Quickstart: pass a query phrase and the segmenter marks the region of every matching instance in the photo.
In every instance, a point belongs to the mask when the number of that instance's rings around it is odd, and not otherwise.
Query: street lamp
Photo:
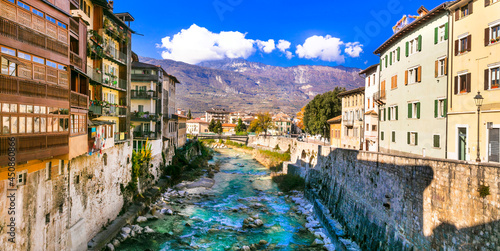
[[[323,125],[324,133],[323,142],[324,140],[324,144],[326,147],[326,125]]]
[[[479,91],[478,93],[474,98],[475,103],[477,107],[477,113],[478,117],[477,122],[478,123],[477,130],[477,155],[476,162],[481,162],[480,155],[480,133],[480,108],[482,105],[484,99],[480,93]]]

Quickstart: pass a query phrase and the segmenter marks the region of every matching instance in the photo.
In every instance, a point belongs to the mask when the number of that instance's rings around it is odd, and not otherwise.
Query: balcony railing
[[[17,150],[16,161],[25,161],[35,159],[42,159],[49,158],[53,156],[63,155],[69,153],[69,138],[67,134],[60,135],[47,135],[25,136],[16,136],[16,146]],[[0,137],[0,165],[6,165],[9,152],[9,137]]]
[[[120,63],[125,64],[127,63],[127,59],[126,54],[120,51],[115,48],[111,47],[108,45],[104,50],[104,54],[109,58],[113,60],[117,61]]]
[[[373,94],[373,100],[378,103],[386,103],[384,102],[386,99],[386,91],[384,90],[382,91],[378,91]]]
[[[99,116],[103,114],[103,107],[99,105],[93,104],[91,105],[90,105],[89,109],[89,113],[92,113],[94,115],[99,115]]]
[[[348,119],[344,118],[342,122],[343,125],[348,127],[352,127],[354,124],[354,120],[352,119]]]
[[[96,81],[94,82],[102,83],[102,72],[87,65],[87,74],[90,76],[91,80]]]
[[[134,131],[134,139],[146,139],[155,140],[160,138],[161,137],[161,133],[157,132],[153,132],[145,131],[147,132],[141,131]]]
[[[34,30],[20,25],[15,22],[9,20],[2,17],[0,17],[0,35],[10,37],[22,42],[26,43],[46,49],[60,54],[68,57],[68,45],[52,39],[45,35],[38,32]]]
[[[0,75],[0,93],[3,94],[20,95],[34,97],[55,99],[62,100],[69,100],[69,90],[59,87],[38,82],[27,80],[22,78]]]
[[[75,66],[79,68],[79,69],[83,69],[82,66],[82,58],[77,55],[76,53],[72,52],[70,52],[70,63]]]
[[[131,98],[134,99],[151,99],[156,98],[158,97],[158,93],[155,91],[147,91],[135,90],[131,90]]]
[[[70,99],[72,108],[73,107],[75,107],[87,109],[88,107],[88,96],[83,94],[77,93],[72,91],[71,94]]]
[[[127,84],[127,80],[126,80],[119,78],[118,81],[118,87],[122,89],[127,90],[128,88]]]
[[[128,90],[127,89],[127,81],[122,79],[116,78],[116,77],[105,74],[103,74],[101,70],[97,69],[95,69],[87,65],[87,73],[93,81],[94,81],[108,87],[113,88],[124,91]]]
[[[130,117],[131,119],[131,121],[158,121],[161,119],[161,115],[153,113],[141,112],[134,112],[136,113],[131,113]]]
[[[126,141],[130,139],[128,132],[116,132],[114,135],[114,139],[115,143],[120,143]]]
[[[77,37],[79,34],[79,22],[77,18],[73,17],[71,18],[70,19],[70,23],[69,27],[71,32],[73,32]]]

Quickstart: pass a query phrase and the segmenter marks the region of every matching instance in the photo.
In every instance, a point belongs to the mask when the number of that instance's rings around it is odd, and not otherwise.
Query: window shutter
[[[458,94],[458,76],[455,76],[454,81],[454,94]]]
[[[388,55],[386,55],[385,58],[385,68],[389,67],[388,66]]]
[[[435,107],[434,112],[434,117],[437,118],[438,116],[438,102],[440,101],[436,100],[435,101],[435,105],[434,109]]]
[[[455,56],[457,56],[459,52],[459,40],[457,40],[459,39],[455,40]]]
[[[411,132],[407,132],[407,144],[411,144]]]
[[[381,109],[379,109],[379,111],[378,118],[380,122],[381,120]]]
[[[384,121],[386,121],[386,112],[387,108],[384,108]]]
[[[417,119],[420,119],[420,102],[418,102],[417,105]]]
[[[397,61],[400,61],[400,47],[398,47],[397,50]]]
[[[415,133],[415,145],[418,145],[418,133]]]
[[[471,92],[471,73],[467,73],[469,74],[466,74],[466,82],[467,92]]]
[[[388,120],[391,120],[391,110],[389,106],[388,111]]]
[[[392,62],[393,52],[390,52],[389,61],[389,65],[392,65]]]
[[[448,62],[448,58],[443,59],[445,60],[444,64],[445,62],[444,69],[444,75],[447,75]]]
[[[484,39],[484,45],[487,46],[489,45],[490,41],[489,37],[490,33],[490,28],[488,27],[489,28],[485,28]]]
[[[398,120],[398,106],[395,106],[395,119]]]
[[[418,51],[421,51],[422,49],[422,37],[420,34],[418,37]]]
[[[405,73],[405,85],[408,85],[408,70],[406,70]]]
[[[443,117],[446,117],[447,115],[447,99],[446,99],[442,102],[444,102]]]
[[[438,75],[438,65],[439,61],[437,59],[435,62],[435,77],[439,76]]]
[[[421,66],[418,67],[417,78],[417,82],[421,82],[421,72],[422,74]]]
[[[380,70],[382,70],[382,58],[380,58]]]
[[[484,90],[488,90],[489,88],[489,69],[485,69],[484,74]]]
[[[409,55],[409,43],[407,40],[406,45],[406,52],[405,53],[407,58]]]
[[[412,118],[412,103],[409,103],[408,106],[408,118]]]
[[[469,35],[467,39],[467,51],[471,51],[471,35]]]
[[[437,44],[438,42],[438,27],[435,27],[434,36],[434,44]]]
[[[455,21],[458,21],[460,18],[460,14],[459,16],[460,12],[458,11],[460,11],[459,7],[456,11],[455,9]]]
[[[445,30],[444,39],[447,40],[448,40],[448,36],[449,26],[448,22],[446,23],[445,24]]]
[[[384,132],[381,132],[380,136],[381,134],[381,140],[384,140]]]
[[[469,15],[473,14],[473,1],[471,1],[472,2],[469,2],[468,6],[469,12],[468,16]]]
[[[485,0],[485,7],[489,6],[490,5],[490,1],[489,0]]]
[[[394,88],[397,88],[397,75],[395,75],[394,78]]]

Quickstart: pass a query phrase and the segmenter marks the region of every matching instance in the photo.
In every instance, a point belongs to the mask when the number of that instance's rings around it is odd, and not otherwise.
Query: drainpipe
[[[453,76],[452,69],[454,53],[452,49],[451,53],[449,49],[453,47],[449,45],[454,43],[453,39],[454,19],[455,18],[450,16],[451,13],[448,9],[447,14],[449,21],[448,23],[453,23],[453,25],[449,25],[449,30],[451,30],[451,36],[448,37],[447,51],[449,56],[448,59],[447,72],[448,74],[447,79],[450,81],[447,81],[446,96],[447,101],[449,98],[449,104],[451,109],[452,105],[452,93],[450,93],[450,91],[453,87]],[[448,125],[449,125],[448,112],[447,112],[445,125],[446,123],[445,136],[445,159],[449,158],[448,157],[447,150],[448,152],[448,132],[449,134]],[[449,85],[452,88],[448,88]],[[447,106],[446,109],[448,110]]]

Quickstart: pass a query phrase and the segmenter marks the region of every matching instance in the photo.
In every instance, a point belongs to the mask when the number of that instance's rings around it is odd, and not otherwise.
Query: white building
[[[363,144],[366,151],[378,151],[378,103],[374,100],[380,100],[379,79],[379,64],[375,64],[360,72],[359,74],[365,78],[365,98],[364,107],[365,127]]]

